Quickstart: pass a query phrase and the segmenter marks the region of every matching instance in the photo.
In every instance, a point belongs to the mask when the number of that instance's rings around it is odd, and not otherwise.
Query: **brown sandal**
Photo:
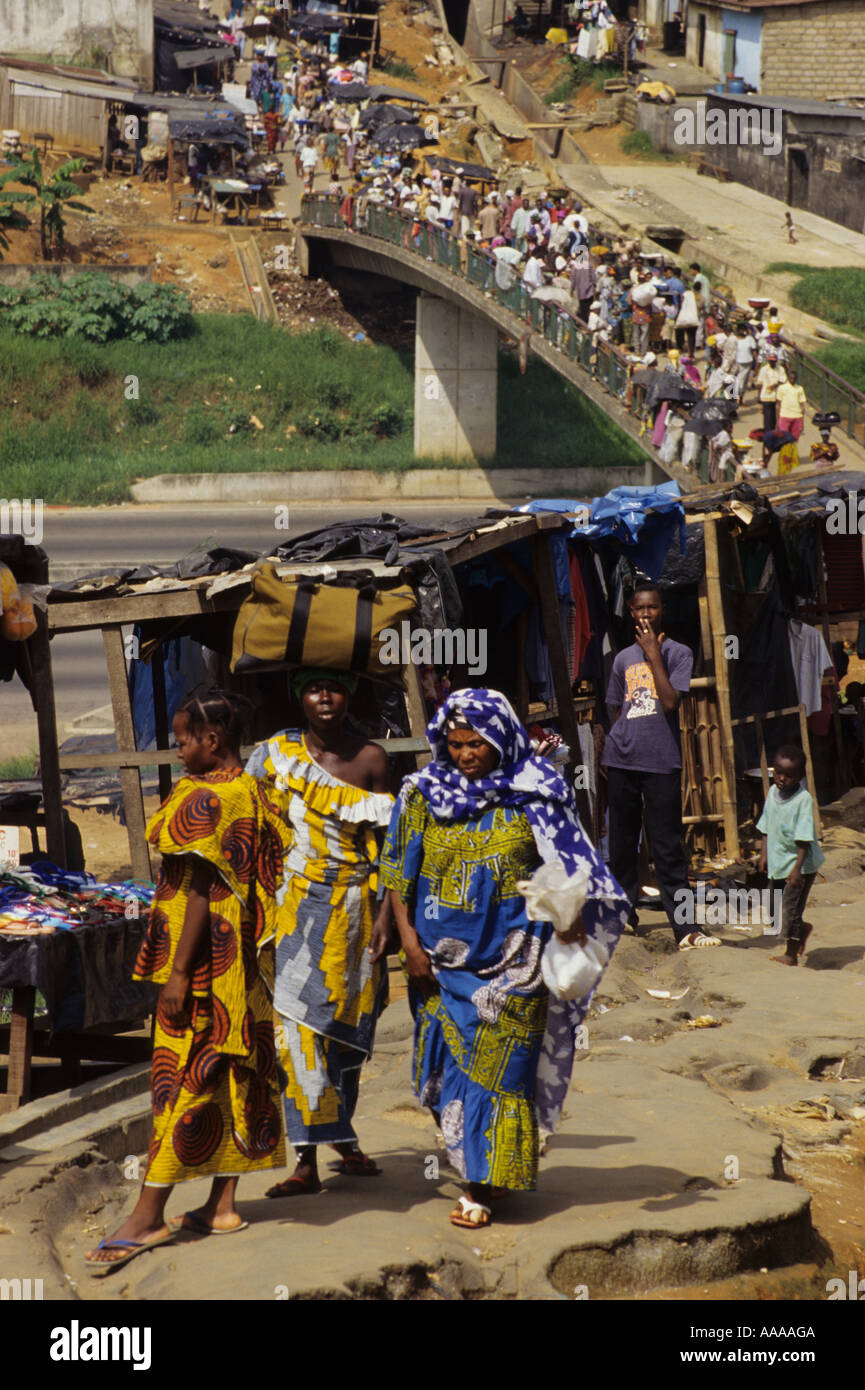
[[[334,1171],[343,1175],[357,1177],[368,1177],[381,1175],[382,1169],[377,1166],[372,1158],[361,1153],[345,1155]]]
[[[319,1193],[322,1189],[321,1183],[310,1184],[297,1175],[293,1175],[282,1182],[267,1190],[265,1196],[269,1198],[276,1198],[289,1197]]]
[[[489,1226],[492,1220],[492,1213],[490,1208],[474,1201],[464,1194],[459,1197],[457,1206],[450,1214],[450,1221],[453,1226],[475,1230]]]

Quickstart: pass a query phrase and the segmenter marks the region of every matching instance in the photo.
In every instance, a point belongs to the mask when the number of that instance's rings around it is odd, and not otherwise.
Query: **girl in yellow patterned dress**
[[[260,746],[247,764],[247,772],[271,781],[293,838],[278,899],[274,1001],[278,1053],[286,1078],[284,1109],[287,1138],[296,1147],[298,1162],[293,1175],[267,1192],[274,1197],[299,1195],[320,1190],[316,1145],[330,1143],[342,1157],[339,1171],[348,1176],[376,1176],[380,1170],[360,1149],[351,1120],[357,1101],[360,1068],[371,1053],[376,1021],[386,1001],[387,978],[382,959],[387,946],[391,919],[389,902],[376,906],[378,844],[376,836],[389,822],[394,799],[387,791],[387,759],[381,747],[346,732],[342,726],[357,679],[348,673],[305,669],[291,680],[305,719],[305,730],[284,730]]]
[[[163,1219],[173,1183],[213,1175],[212,1191],[204,1206],[186,1213],[179,1224],[200,1234],[226,1234],[246,1227],[234,1204],[238,1175],[285,1164],[271,1003],[265,977],[272,981],[275,898],[289,837],[265,789],[242,769],[239,756],[242,700],[230,693],[218,692],[184,702],[173,721],[174,735],[186,772],[148,823],[147,839],[164,856],[134,977],[162,985],[157,1006],[151,1081],[154,1124],[146,1177],[135,1209],[118,1230],[85,1257],[103,1272],[175,1237]]]

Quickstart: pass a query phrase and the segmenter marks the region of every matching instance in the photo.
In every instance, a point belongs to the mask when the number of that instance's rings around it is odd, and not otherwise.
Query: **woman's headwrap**
[[[500,805],[522,810],[531,827],[542,862],[560,860],[569,875],[583,867],[589,874],[588,896],[581,915],[586,932],[612,954],[631,908],[625,894],[582,829],[572,788],[547,759],[532,753],[529,736],[506,697],[498,692],[482,688],[454,691],[439,709],[426,730],[433,757],[428,766],[404,779],[399,800],[403,807],[412,786],[422,792],[435,819],[450,821],[477,817]],[[569,1082],[574,1056],[575,1031],[589,1007],[590,997],[566,1003],[550,998],[546,1033],[538,1071],[535,1104],[542,1129],[554,1129]],[[454,718],[464,719],[499,755],[498,765],[487,775],[472,781],[463,776],[452,762],[447,747],[447,723]]]
[[[316,681],[326,681],[338,685],[350,696],[354,694],[358,684],[358,676],[351,672],[340,671],[322,668],[303,668],[291,673],[289,680],[290,687],[298,701],[301,700],[304,689],[310,684]]]

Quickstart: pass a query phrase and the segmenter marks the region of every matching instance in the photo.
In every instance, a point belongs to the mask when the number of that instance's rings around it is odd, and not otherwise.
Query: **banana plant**
[[[77,198],[81,191],[71,176],[84,170],[86,160],[73,159],[66,162],[49,175],[44,174],[38,150],[34,147],[26,159],[18,160],[9,177],[32,191],[26,201],[38,203],[40,210],[40,236],[41,252],[43,260],[62,259],[65,249],[65,229],[64,210],[69,209],[92,213],[93,209]]]
[[[15,168],[0,175],[0,252],[8,250],[9,244],[7,233],[11,230],[27,230],[31,223],[18,205],[32,203],[34,199],[32,194],[21,191],[8,191],[4,188],[7,183],[16,181],[17,177]]]

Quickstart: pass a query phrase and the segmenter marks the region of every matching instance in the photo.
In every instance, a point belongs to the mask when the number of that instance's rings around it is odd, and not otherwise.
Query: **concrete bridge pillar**
[[[470,311],[422,291],[417,300],[415,353],[414,450],[417,457],[450,457],[480,460],[492,457],[496,450],[498,347],[498,329]]]

